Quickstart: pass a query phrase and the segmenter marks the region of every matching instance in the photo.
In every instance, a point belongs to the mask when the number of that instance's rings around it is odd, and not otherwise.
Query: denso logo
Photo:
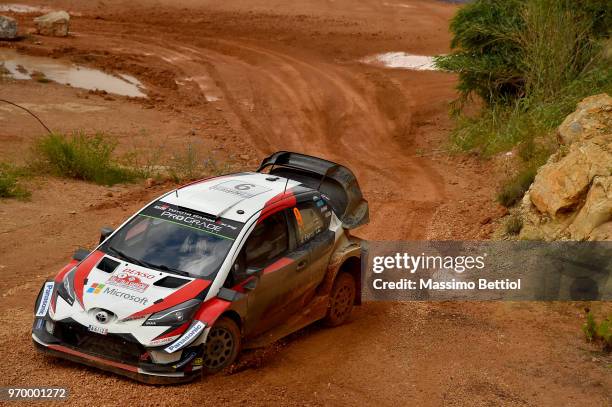
[[[134,276],[142,277],[144,278],[151,279],[155,278],[155,274],[148,273],[130,268],[125,267],[127,268],[125,268],[119,272],[119,274],[124,273]]]

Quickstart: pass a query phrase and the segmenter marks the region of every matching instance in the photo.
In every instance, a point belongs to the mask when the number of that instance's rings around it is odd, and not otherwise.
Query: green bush
[[[452,21],[450,28],[453,34],[451,45],[453,52],[448,55],[435,58],[438,68],[458,73],[460,97],[456,106],[459,110],[472,94],[478,95],[489,106],[496,104],[511,105],[517,99],[534,96],[550,97],[569,82],[582,74],[594,61],[599,50],[596,40],[607,36],[610,26],[605,26],[605,22],[609,21],[612,3],[599,0],[590,0],[579,2],[564,0],[476,0],[460,9]]]
[[[612,350],[612,314],[598,324],[592,312],[588,311],[586,315],[586,321],[582,328],[582,329],[588,342],[598,342],[602,344],[604,350],[608,351]]]
[[[104,185],[110,185],[127,182],[131,182],[138,178],[139,174],[134,170],[120,166],[117,162],[113,160],[112,154],[117,144],[100,133],[90,136],[83,133],[78,133],[71,136],[60,134],[49,134],[38,141],[35,149],[41,158],[41,168],[56,175],[60,176],[88,181]]]
[[[537,171],[537,167],[528,167],[520,171],[516,176],[515,176],[502,185],[497,195],[497,201],[504,206],[509,207],[520,201],[525,193],[529,188],[535,177]]]
[[[510,217],[509,217],[505,224],[506,233],[510,235],[518,235],[520,232],[523,226],[523,222],[520,216],[514,215]]]
[[[0,163],[0,198],[17,198],[24,199],[30,197],[30,192],[19,183],[19,176],[22,175],[22,171],[15,167],[4,163]]]

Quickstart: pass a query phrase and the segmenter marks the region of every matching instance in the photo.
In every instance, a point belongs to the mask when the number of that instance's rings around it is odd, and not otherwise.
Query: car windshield
[[[209,215],[197,212],[181,207],[170,205],[159,201],[142,210],[101,247],[102,250],[115,257],[146,267],[173,273],[203,278],[213,278],[226,257],[243,224],[225,219],[215,219]]]

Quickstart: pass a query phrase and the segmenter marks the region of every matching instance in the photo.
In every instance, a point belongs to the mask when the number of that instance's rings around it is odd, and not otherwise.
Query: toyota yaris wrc
[[[291,152],[278,152],[265,159],[257,171],[227,175],[195,182],[172,191],[151,202],[116,229],[103,228],[98,246],[91,252],[80,249],[54,279],[45,282],[36,300],[32,339],[37,348],[46,353],[129,376],[148,383],[168,383],[186,381],[202,374],[220,371],[234,362],[241,349],[264,346],[317,320],[323,320],[331,326],[343,323],[360,299],[360,240],[350,235],[349,230],[368,222],[368,206],[351,171],[343,166],[321,159]]]

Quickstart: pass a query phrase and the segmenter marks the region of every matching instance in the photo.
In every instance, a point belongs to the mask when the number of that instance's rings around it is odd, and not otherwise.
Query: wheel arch
[[[355,301],[355,305],[361,305],[361,261],[360,257],[356,256],[351,256],[346,258],[339,268],[334,279],[335,280],[340,273],[345,272],[351,275],[355,281],[356,287]]]
[[[226,317],[234,321],[242,333],[242,319],[238,312],[234,310],[227,310],[221,314],[219,318]]]

